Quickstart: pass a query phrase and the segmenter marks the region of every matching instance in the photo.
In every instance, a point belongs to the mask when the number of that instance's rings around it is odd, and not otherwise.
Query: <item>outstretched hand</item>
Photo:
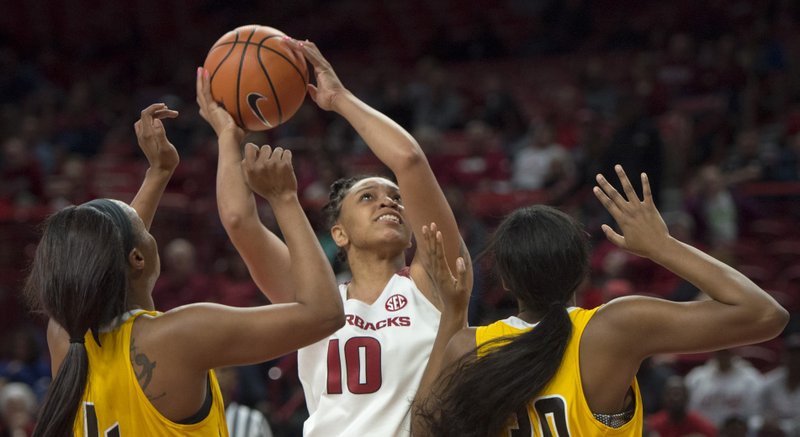
[[[300,41],[288,38],[287,41],[292,48],[300,51],[313,67],[316,80],[316,85],[308,84],[308,92],[313,101],[322,109],[328,111],[332,110],[334,102],[339,95],[348,92],[340,80],[335,73],[331,65],[323,56],[315,44],[309,41]]]
[[[244,137],[244,130],[236,124],[232,116],[218,103],[214,99],[211,93],[210,76],[209,72],[202,67],[198,67],[196,82],[196,91],[197,95],[196,100],[200,108],[199,112],[202,118],[208,122],[216,133],[217,137],[221,136],[223,132],[230,131],[235,134],[240,139]]]
[[[260,148],[249,142],[245,147],[245,157],[242,162],[242,166],[246,181],[251,190],[271,202],[289,196],[297,195],[297,183],[292,164],[292,152],[277,146],[274,150],[266,144]]]
[[[171,172],[176,168],[179,162],[179,156],[177,151],[173,144],[167,138],[164,126],[161,120],[168,118],[175,118],[179,115],[177,111],[169,109],[165,103],[155,103],[142,110],[140,118],[134,125],[134,128],[139,146],[145,155],[149,163],[151,168]]]
[[[431,223],[430,227],[426,226],[422,227],[423,247],[426,255],[423,259],[423,265],[437,290],[446,308],[453,308],[460,311],[467,308],[470,296],[470,291],[467,287],[467,270],[463,256],[456,259],[456,276],[454,276],[446,258],[442,233],[438,231],[436,223]]]
[[[650,258],[657,254],[664,243],[671,238],[667,227],[654,203],[648,178],[645,173],[640,174],[643,190],[643,200],[639,199],[622,166],[616,165],[615,170],[622,185],[625,198],[599,173],[596,178],[598,185],[593,188],[593,193],[614,218],[621,229],[622,236],[605,223],[602,228],[606,236],[612,243],[625,250],[639,256]]]

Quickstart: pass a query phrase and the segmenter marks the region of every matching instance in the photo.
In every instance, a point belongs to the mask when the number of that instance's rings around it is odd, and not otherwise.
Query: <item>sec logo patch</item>
[[[408,304],[407,299],[404,295],[396,294],[389,297],[386,302],[385,307],[387,311],[393,311],[391,312],[397,311],[403,308]]]

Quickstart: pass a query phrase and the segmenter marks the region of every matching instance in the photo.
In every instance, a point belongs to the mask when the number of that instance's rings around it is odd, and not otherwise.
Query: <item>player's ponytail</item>
[[[498,227],[492,245],[500,278],[518,300],[522,309],[539,316],[539,323],[528,332],[510,339],[500,339],[481,346],[479,359],[475,350],[459,360],[418,411],[430,436],[499,436],[519,419],[528,420],[527,406],[554,376],[562,361],[573,328],[566,307],[588,270],[588,245],[585,232],[571,217],[550,207],[534,206],[515,211]]]
[[[25,287],[26,296],[67,332],[70,338],[69,349],[50,387],[41,409],[34,436],[62,436],[71,435],[86,384],[90,364],[84,339],[88,331],[92,332],[94,341],[99,342],[99,329],[124,312],[128,283],[127,255],[135,243],[130,221],[121,207],[108,200],[96,200],[80,206],[66,208],[50,217],[46,223],[41,241],[38,246]]]

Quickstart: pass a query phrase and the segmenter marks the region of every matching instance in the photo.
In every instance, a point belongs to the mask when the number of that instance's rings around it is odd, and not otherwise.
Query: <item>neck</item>
[[[352,279],[348,287],[348,298],[354,298],[371,304],[381,293],[392,276],[406,266],[402,253],[392,259],[382,258],[362,254],[351,257],[351,253],[348,253],[348,261],[352,275]]]
[[[148,311],[152,311],[156,309],[152,298],[152,288],[138,287],[134,284],[131,284],[130,292],[127,299],[126,308],[127,310],[138,309],[142,309]]]

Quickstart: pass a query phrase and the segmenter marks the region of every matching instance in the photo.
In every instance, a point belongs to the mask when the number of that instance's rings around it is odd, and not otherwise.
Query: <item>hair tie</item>
[[[85,344],[85,339],[84,337],[80,337],[78,338],[70,338],[69,343],[70,341],[70,344],[76,343]]]

